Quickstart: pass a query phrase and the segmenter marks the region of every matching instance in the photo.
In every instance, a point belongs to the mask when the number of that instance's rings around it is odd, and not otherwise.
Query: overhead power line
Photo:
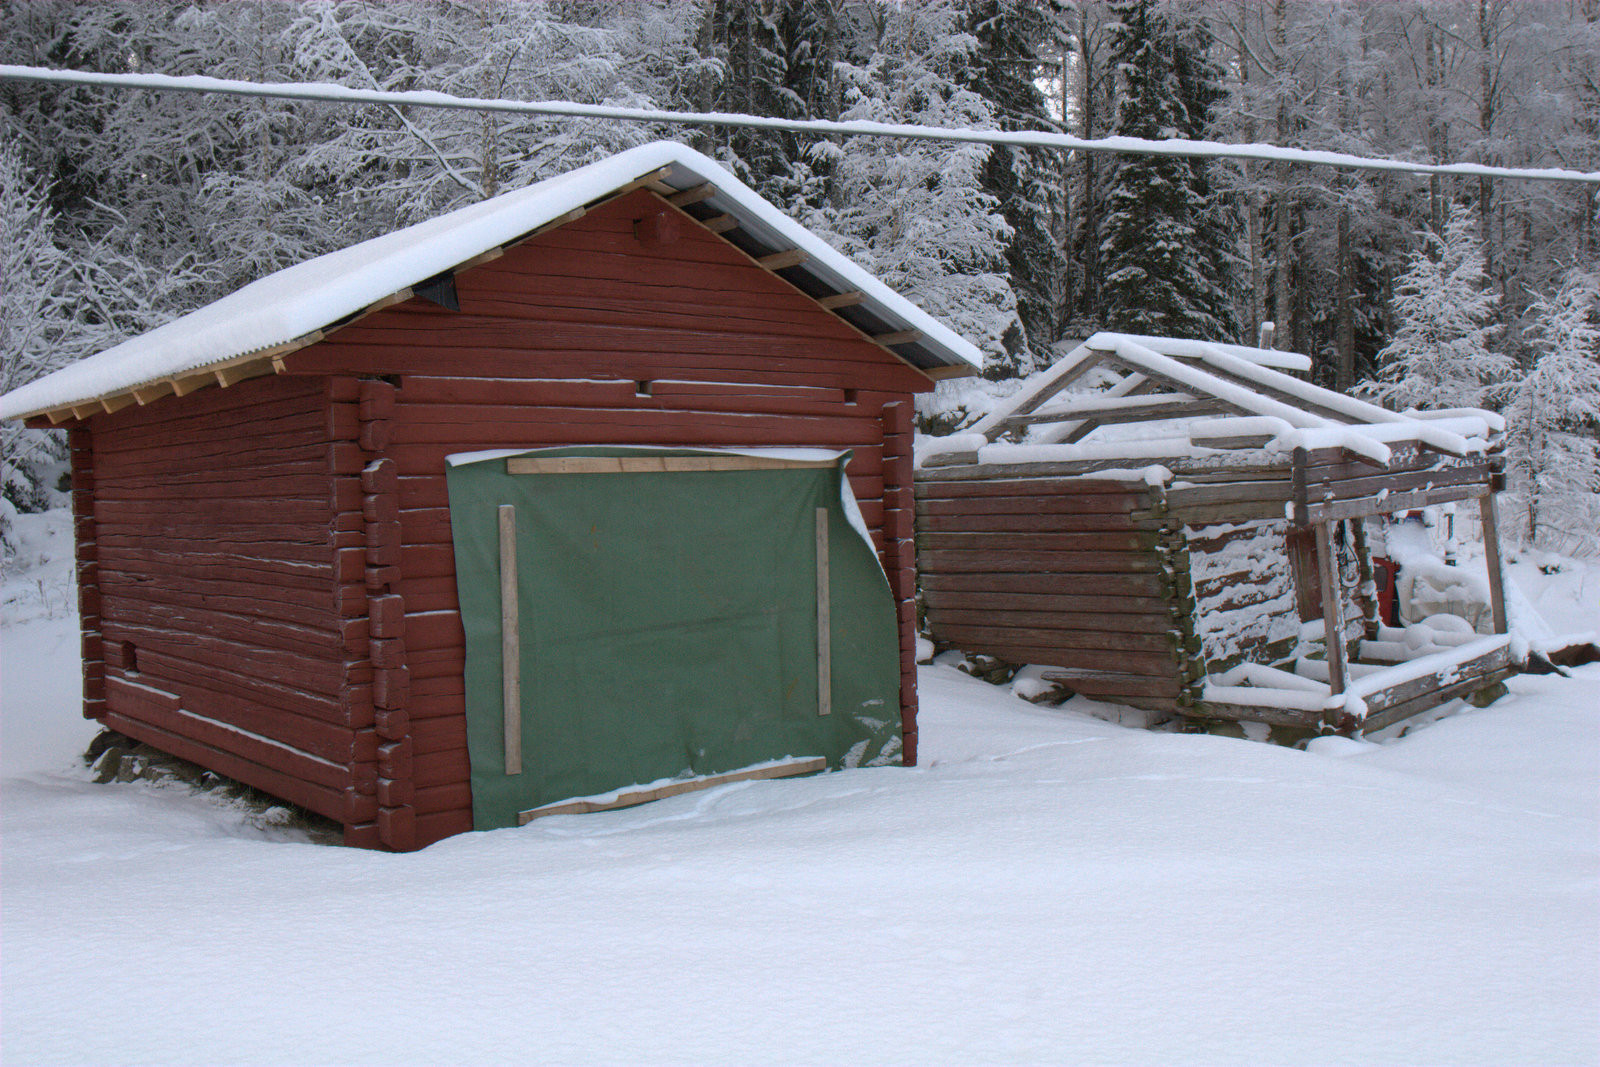
[[[1126,137],[1087,139],[1045,131],[1004,131],[957,129],[870,122],[778,119],[732,113],[675,111],[585,104],[567,101],[525,101],[463,97],[432,91],[392,91],[357,89],[329,83],[260,83],[207,77],[101,73],[0,64],[0,79],[161,91],[212,93],[249,97],[606,119],[621,121],[779,130],[839,136],[865,136],[1121,154],[1147,154],[1199,158],[1230,158],[1362,170],[1536,181],[1600,184],[1600,173],[1553,168],[1510,168],[1471,163],[1431,164],[1260,144],[1238,144],[1178,139],[1156,140]]]

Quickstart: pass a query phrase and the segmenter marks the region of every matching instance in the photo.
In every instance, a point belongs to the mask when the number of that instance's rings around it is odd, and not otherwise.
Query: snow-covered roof
[[[0,419],[63,409],[290,345],[400,292],[508,243],[647,176],[672,191],[711,185],[711,195],[699,201],[701,213],[732,215],[738,227],[723,235],[753,256],[796,249],[805,253],[804,261],[785,270],[784,276],[813,296],[859,292],[861,302],[834,312],[871,335],[899,335],[905,339],[884,341],[905,361],[932,374],[966,373],[982,364],[980,351],[781,212],[713,160],[679,143],[662,141],[640,146],[584,167],[341,250],[286,268],[156,329],[62,369],[0,397]]]
[[[1054,365],[1030,377],[1016,393],[964,433],[924,444],[918,458],[925,467],[973,461],[1020,463],[1172,457],[1230,448],[1264,448],[1273,452],[1325,448],[1340,448],[1380,466],[1389,463],[1392,443],[1410,442],[1458,456],[1482,451],[1505,427],[1500,415],[1480,409],[1395,412],[1306,382],[1284,371],[1309,371],[1311,360],[1301,354],[1200,341],[1100,332],[1078,345]],[[1158,438],[1145,431],[1139,437],[1078,444],[1103,424],[1184,420],[1178,430]],[[1097,388],[1068,392],[1069,387],[1091,382],[1098,371]],[[995,443],[1006,434],[1018,439],[1018,444]]]

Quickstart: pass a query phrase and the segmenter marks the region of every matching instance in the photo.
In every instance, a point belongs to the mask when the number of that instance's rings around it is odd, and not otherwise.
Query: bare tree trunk
[[[1290,289],[1293,239],[1291,226],[1292,200],[1290,192],[1291,172],[1288,163],[1278,162],[1273,164],[1276,181],[1278,185],[1274,235],[1274,318],[1278,337],[1292,339],[1296,332],[1293,328],[1293,304]],[[1274,26],[1274,43],[1280,63],[1287,52],[1286,13],[1286,0],[1275,0],[1273,8]],[[1280,90],[1276,119],[1276,140],[1281,147],[1289,141],[1288,105]]]
[[[1354,331],[1354,284],[1350,234],[1350,209],[1347,202],[1341,204],[1338,221],[1337,248],[1336,334],[1337,360],[1335,371],[1335,388],[1345,392],[1354,384],[1355,372]]]

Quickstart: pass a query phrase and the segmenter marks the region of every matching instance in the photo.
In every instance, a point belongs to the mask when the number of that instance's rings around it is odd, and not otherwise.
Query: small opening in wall
[[[124,673],[136,675],[139,671],[136,646],[131,642],[123,641],[121,645],[121,656]]]
[[[640,380],[635,383],[637,396],[648,397],[652,395],[652,382],[647,380]]]
[[[856,389],[850,388],[843,389],[844,397],[844,403],[848,405],[856,405],[858,402],[858,394]]]

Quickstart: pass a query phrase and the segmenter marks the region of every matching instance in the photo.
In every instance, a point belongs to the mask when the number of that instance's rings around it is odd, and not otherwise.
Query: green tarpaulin
[[[518,813],[549,803],[667,779],[720,773],[784,757],[824,756],[831,768],[894,761],[900,751],[898,642],[894,604],[876,556],[845,508],[843,457],[811,452],[824,466],[766,469],[548,473],[550,459],[728,456],[711,450],[588,447],[518,452],[542,473],[508,473],[510,456],[457,457],[448,474],[458,591],[466,639],[465,689],[475,828],[515,826]],[[519,647],[521,773],[507,774],[502,657],[501,514],[507,505],[514,524],[514,605]],[[831,694],[819,702],[817,510],[825,512]]]

